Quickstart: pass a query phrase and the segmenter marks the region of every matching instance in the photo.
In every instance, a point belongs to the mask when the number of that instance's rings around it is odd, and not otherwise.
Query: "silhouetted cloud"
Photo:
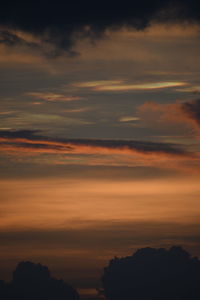
[[[26,299],[35,300],[53,299],[64,300],[78,300],[79,296],[77,292],[70,286],[62,280],[58,280],[52,277],[47,267],[40,264],[36,264],[27,261],[19,263],[16,269],[13,273],[13,280],[9,284],[5,284],[2,280],[0,283],[0,298],[6,300],[28,300]]]
[[[111,260],[109,264],[104,270],[102,281],[105,295],[110,300],[132,299],[139,300],[147,299],[152,300],[168,299],[175,300],[197,300],[200,296],[200,261],[196,258],[191,257],[189,253],[188,253],[180,247],[175,246],[167,250],[163,248],[158,249],[150,248],[146,248],[140,249],[131,256],[122,258],[116,258]]]
[[[39,41],[32,45],[45,49],[41,44],[49,45],[51,47],[45,52],[51,56],[55,56],[60,54],[64,51],[68,51],[69,55],[74,55],[73,46],[76,40],[81,37],[88,37],[93,40],[102,37],[107,29],[117,29],[127,25],[137,30],[143,30],[153,22],[181,22],[183,21],[200,23],[200,5],[198,1],[194,0],[164,0],[160,1],[154,0],[150,2],[147,0],[127,2],[105,1],[101,1],[98,5],[93,1],[86,1],[82,2],[61,0],[57,1],[29,1],[29,2],[9,0],[5,1],[1,4],[0,19],[0,24],[3,36],[2,42],[11,46],[25,42],[19,39],[18,31],[30,33],[35,37],[39,38]],[[11,36],[13,28],[17,35]]]

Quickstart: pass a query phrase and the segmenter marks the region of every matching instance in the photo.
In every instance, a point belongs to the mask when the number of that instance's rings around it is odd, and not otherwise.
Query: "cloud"
[[[9,300],[15,299],[16,300],[28,298],[32,298],[34,300],[41,300],[45,298],[52,299],[55,297],[59,299],[63,299],[66,298],[70,300],[79,300],[79,295],[77,291],[68,284],[62,280],[59,280],[52,277],[48,267],[44,266],[40,264],[36,264],[29,261],[21,261],[17,266],[12,275],[12,280],[9,284],[4,283],[4,284],[0,286],[0,294],[1,298]]]
[[[118,85],[124,82],[124,80],[101,80],[99,81],[91,81],[75,83],[74,82],[73,86],[83,88],[89,88],[94,89],[98,87],[113,85]]]
[[[13,269],[17,262],[23,259],[40,261],[44,263],[50,260],[49,264],[53,270],[60,274],[63,272],[63,278],[67,280],[67,276],[69,268],[73,267],[73,274],[77,281],[76,286],[80,286],[80,282],[84,281],[87,273],[96,271],[94,278],[98,283],[99,279],[99,269],[114,255],[118,256],[130,254],[138,248],[147,246],[156,247],[169,247],[173,244],[181,244],[193,253],[193,255],[199,255],[199,232],[200,228],[198,223],[194,224],[160,221],[162,222],[146,221],[147,222],[112,220],[111,218],[108,220],[93,220],[95,221],[86,220],[79,223],[75,220],[64,228],[49,228],[45,229],[39,228],[21,228],[15,227],[0,231],[0,276],[3,277],[4,267],[7,271]],[[74,263],[75,259],[78,263],[77,269],[74,268]],[[63,266],[63,260],[66,262]]]
[[[198,98],[197,100],[193,100],[185,102],[178,102],[170,104],[162,104],[155,102],[147,102],[142,105],[138,107],[138,114],[141,119],[151,127],[156,128],[156,127],[160,129],[166,125],[170,130],[174,130],[174,125],[178,124],[182,125],[182,131],[185,131],[186,135],[190,135],[199,137],[200,133],[200,101]]]
[[[174,246],[169,249],[170,250],[162,248],[158,249],[148,247],[146,248],[139,249],[131,256],[119,258],[115,257],[109,262],[108,266],[104,268],[104,272],[102,277],[102,281],[105,297],[111,300],[130,299],[138,299],[142,300],[147,299],[161,299],[184,300],[188,299],[195,300],[199,298],[200,294],[200,289],[199,285],[200,281],[199,277],[200,271],[200,261],[189,253],[179,246]]]
[[[63,0],[48,2],[44,1],[38,2],[31,0],[28,4],[12,0],[8,0],[1,5],[0,18],[0,24],[2,32],[2,43],[10,46],[14,46],[20,44],[27,44],[34,47],[39,48],[49,56],[56,56],[62,54],[64,51],[71,55],[75,54],[73,47],[77,39],[84,37],[88,37],[92,40],[100,39],[109,30],[121,28],[125,26],[133,28],[137,30],[143,30],[153,22],[165,23],[174,22],[190,22],[199,24],[200,18],[200,4],[195,0],[179,0],[175,1],[166,0],[158,1],[154,0],[150,2],[147,0],[118,3],[115,1],[102,1],[98,6],[92,1],[79,2],[75,1],[67,2]],[[25,39],[21,38],[17,31],[30,34],[40,41],[32,44]],[[12,30],[15,30],[15,35]]]
[[[24,38],[20,37],[20,34],[16,34],[16,32],[12,32],[11,30],[0,30],[0,44],[3,44],[7,46],[24,46],[33,48],[37,48],[38,46],[36,42],[26,40],[26,38]]]
[[[200,86],[198,85],[194,85],[194,86],[179,88],[176,90],[179,92],[192,93],[196,94],[200,94]]]
[[[145,91],[161,89],[166,88],[170,88],[175,87],[184,86],[187,84],[184,82],[172,82],[174,81],[164,82],[145,83],[141,84],[130,84],[124,83],[124,80],[120,80],[116,81],[109,80],[107,81],[97,81],[85,82],[74,84],[74,86],[79,87],[86,88],[90,88],[91,90],[98,91],[113,91],[117,92],[136,91],[141,91],[139,90]]]
[[[138,121],[141,119],[139,117],[129,116],[126,116],[119,118],[119,122],[127,122]]]
[[[174,170],[180,172],[198,172],[200,163],[200,159],[198,151],[188,151],[176,144],[170,143],[149,142],[145,141],[129,140],[91,139],[57,139],[39,135],[37,132],[27,131],[0,131],[0,152],[3,157],[14,162],[17,161],[47,164],[62,165],[108,166],[117,167],[122,166],[136,167],[141,166],[156,167],[160,169]]]
[[[180,148],[176,145],[164,143],[158,143],[142,141],[127,140],[83,139],[64,139],[62,140],[49,138],[44,136],[37,135],[38,131],[20,130],[22,131],[0,131],[0,137],[1,149],[8,149],[12,150],[12,149],[24,151],[58,153],[65,153],[70,154],[74,153],[79,154],[114,154],[137,155],[147,156],[162,155],[166,157],[188,157],[188,158],[194,155]]]
[[[198,100],[183,103],[181,106],[182,111],[188,116],[188,118],[192,120],[193,122],[194,120],[199,127],[200,125],[200,99],[196,99]]]
[[[80,100],[84,98],[77,96],[68,96],[61,94],[52,93],[38,92],[30,92],[25,95],[27,95],[33,97],[39,100],[43,100],[51,102],[58,102],[60,101],[65,102],[79,100]]]

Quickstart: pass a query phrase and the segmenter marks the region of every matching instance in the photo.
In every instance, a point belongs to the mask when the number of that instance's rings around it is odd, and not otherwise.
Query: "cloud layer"
[[[139,30],[143,30],[153,22],[191,22],[199,23],[200,19],[200,4],[194,0],[178,0],[174,1],[168,0],[164,0],[160,1],[154,0],[150,2],[146,0],[129,2],[117,3],[114,1],[102,1],[97,5],[92,1],[79,2],[75,1],[67,2],[62,0],[58,1],[29,1],[29,2],[9,0],[10,1],[3,1],[0,16],[0,43],[7,45],[7,46],[24,45],[35,49],[40,48],[44,54],[51,56],[60,55],[62,51],[66,51],[71,55],[75,54],[73,47],[76,40],[82,37],[88,37],[94,40],[100,38],[109,30],[117,29],[126,26]],[[21,32],[32,35],[32,39],[27,39]]]
[[[89,139],[65,139],[61,140],[49,138],[44,136],[37,135],[37,131],[24,130],[14,131],[0,131],[0,141],[1,149],[6,150],[15,150],[33,152],[59,153],[64,153],[68,154],[72,153],[87,154],[93,154],[97,153],[102,154],[117,154],[140,155],[152,156],[156,154],[157,155],[162,155],[172,157],[192,157],[192,153],[190,153],[180,148],[176,145],[171,144],[167,143],[159,143],[142,141],[126,140],[117,140]]]

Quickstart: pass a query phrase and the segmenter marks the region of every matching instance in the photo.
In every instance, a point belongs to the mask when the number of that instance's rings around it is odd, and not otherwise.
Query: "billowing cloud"
[[[74,54],[73,47],[76,40],[81,37],[88,37],[92,39],[97,39],[103,36],[108,30],[117,29],[126,26],[131,27],[137,30],[142,30],[149,26],[152,22],[194,22],[199,23],[200,19],[199,13],[200,9],[199,3],[195,0],[178,0],[174,2],[169,0],[158,1],[154,0],[150,2],[146,0],[139,1],[133,1],[131,3],[116,3],[116,1],[102,1],[98,6],[92,1],[87,1],[82,3],[74,1],[68,2],[61,0],[56,2],[54,1],[50,3],[45,1],[39,3],[32,0],[27,4],[20,5],[18,1],[10,0],[3,3],[0,15],[1,37],[1,43],[11,46],[25,43],[30,44],[26,39],[22,39],[17,32],[18,31],[31,34],[40,41],[33,44],[31,46],[40,48],[42,43],[42,51],[48,53],[52,56],[56,56],[65,51],[72,55]],[[15,29],[16,34],[12,33]]]

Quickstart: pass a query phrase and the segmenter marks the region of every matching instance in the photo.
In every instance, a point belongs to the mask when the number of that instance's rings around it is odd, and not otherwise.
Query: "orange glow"
[[[156,221],[195,222],[199,217],[200,207],[198,195],[200,191],[199,178],[183,179],[160,180],[156,180],[144,181],[146,180],[124,182],[106,181],[63,179],[58,179],[41,180],[37,179],[27,180],[5,180],[0,183],[2,193],[1,208],[2,215],[0,228],[3,230],[11,228],[68,228],[66,227],[75,228],[87,226],[87,222],[97,223],[100,221],[113,220],[122,222],[127,221],[131,222],[136,221]]]

